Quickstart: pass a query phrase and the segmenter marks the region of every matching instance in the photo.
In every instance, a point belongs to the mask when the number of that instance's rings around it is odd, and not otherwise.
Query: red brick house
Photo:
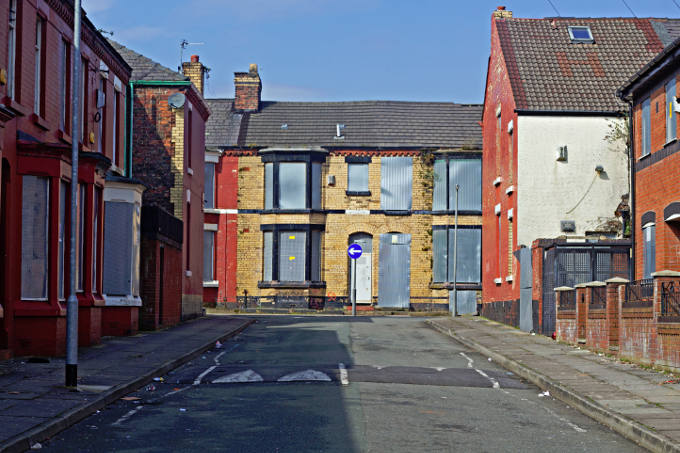
[[[73,3],[68,0],[7,0],[0,3],[0,156],[2,163],[0,189],[0,356],[33,354],[58,355],[65,351],[66,299],[70,291],[69,244],[70,222],[78,222],[77,293],[79,304],[79,344],[84,345],[98,342],[102,334],[101,325],[103,298],[103,194],[107,175],[126,177],[125,136],[125,106],[130,68],[83,14],[81,55],[73,56]],[[82,65],[80,141],[78,219],[70,219],[71,151],[71,71],[73,58],[78,58]]]
[[[666,48],[626,82],[619,92],[620,96],[632,105],[632,118],[633,148],[630,158],[634,193],[631,219],[634,248],[634,279],[649,279],[654,272],[664,270],[680,272],[680,187],[678,183],[680,172],[680,143],[678,139],[678,114],[680,107],[678,102],[680,78],[680,38]]]
[[[630,193],[626,140],[611,131],[625,126],[626,105],[617,98],[615,92],[629,74],[634,73],[678,35],[677,20],[624,18],[516,18],[502,6],[492,14],[491,44],[483,114],[483,192],[482,212],[484,232],[482,270],[483,315],[500,321],[549,334],[554,330],[554,287],[607,278],[614,275],[627,276],[626,242],[621,221],[615,214],[622,199]],[[566,251],[567,245],[574,250],[568,258],[544,261],[548,249]],[[600,255],[594,248],[594,242],[609,248]]]
[[[193,55],[191,61],[183,63],[183,73],[176,72],[114,41],[109,42],[120,53],[132,69],[129,89],[132,94],[131,131],[132,177],[146,186],[141,201],[146,210],[141,222],[148,221],[150,225],[142,225],[143,239],[141,296],[142,320],[149,328],[176,323],[180,319],[188,319],[202,314],[203,288],[203,213],[205,146],[205,124],[210,114],[208,107],[202,96],[206,68]],[[181,269],[181,276],[178,280],[170,272],[174,269]],[[179,292],[173,285],[180,283]],[[177,250],[181,250],[181,257],[177,257]]]

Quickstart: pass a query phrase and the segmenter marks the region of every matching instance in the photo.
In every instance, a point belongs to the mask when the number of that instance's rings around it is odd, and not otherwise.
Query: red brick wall
[[[164,256],[162,280],[163,288],[163,300],[160,299],[161,289],[161,241],[143,238],[141,242],[141,273],[140,277],[142,306],[140,310],[140,325],[142,329],[153,330],[162,326],[166,327],[179,323],[181,314],[181,291],[183,270],[182,255],[181,250],[169,245],[164,245],[163,258]]]
[[[680,225],[676,222],[664,222],[663,210],[670,202],[680,201],[680,184],[678,184],[680,172],[680,153],[676,152],[655,163],[635,172],[635,196],[634,201],[635,217],[633,226],[635,230],[635,275],[638,279],[643,277],[643,249],[641,217],[645,212],[651,211],[656,214],[656,270],[680,270]],[[649,92],[636,95],[634,111],[634,129],[635,163],[639,166],[654,158],[654,154],[677,145],[677,140],[666,146],[665,93],[664,84],[670,79],[664,79]],[[651,155],[641,158],[641,102],[650,96],[651,126]],[[676,114],[676,120],[680,122],[680,115]],[[676,79],[676,90],[680,83]]]
[[[491,53],[488,70],[483,118],[482,213],[484,234],[482,240],[482,298],[484,303],[519,300],[519,262],[514,258],[509,258],[508,249],[508,211],[513,208],[515,215],[513,222],[513,238],[517,238],[516,227],[516,193],[506,194],[506,189],[512,185],[517,186],[517,116],[514,112],[515,104],[507,70],[500,45],[496,24],[496,20],[492,20],[491,35]],[[494,211],[495,206],[501,203],[500,260],[499,253],[498,218]],[[509,259],[512,259],[513,281],[507,282]],[[512,120],[514,124],[514,134],[508,134],[508,124]],[[499,105],[501,109],[500,130],[496,113]],[[492,184],[499,175],[503,181],[496,187]],[[494,283],[494,279],[500,277],[503,281],[499,284]],[[513,239],[512,250],[517,248],[516,239]],[[512,140],[512,156],[510,152],[510,140]]]

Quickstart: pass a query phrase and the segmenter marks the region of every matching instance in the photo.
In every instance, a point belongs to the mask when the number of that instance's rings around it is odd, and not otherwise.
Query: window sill
[[[265,209],[261,214],[305,214],[320,213],[324,213],[324,210],[320,209]]]
[[[671,145],[677,141],[677,137],[672,139],[671,140],[666,142],[663,147],[664,148],[665,148]]]
[[[9,97],[5,96],[2,101],[2,102],[7,108],[11,110],[16,114],[20,116],[26,116],[30,114],[30,110]]]
[[[503,279],[500,277],[496,278],[495,277],[494,282],[497,286],[498,285],[502,284]]]
[[[458,282],[455,286],[458,291],[463,290],[481,290],[482,287],[480,283],[468,282]],[[453,290],[454,286],[453,282],[433,282],[435,283],[430,283],[429,288],[435,290]]]
[[[192,271],[190,270],[185,270],[184,274],[185,274],[186,277],[192,277]]]
[[[211,280],[213,281],[203,281],[203,287],[206,288],[215,288],[219,286],[219,281],[215,280]]]
[[[193,175],[194,173],[192,169],[193,168],[187,167],[186,171],[188,175]]]
[[[44,130],[49,130],[49,126],[46,120],[35,113],[34,113],[30,115],[30,120],[40,128]]]
[[[56,134],[58,139],[68,144],[72,144],[72,139],[70,135],[64,131],[60,129],[56,131]]]
[[[371,192],[369,191],[351,191],[347,190],[346,193],[347,196],[371,196]]]
[[[477,210],[463,210],[459,209],[458,212],[459,215],[482,215],[482,213],[481,209]],[[455,215],[456,211],[454,210],[433,210],[431,215]]]
[[[384,215],[389,216],[407,216],[411,215],[411,211],[409,210],[384,210]]]
[[[638,161],[641,161],[645,159],[650,157],[652,154],[650,151],[649,153],[642,155],[638,158]]]
[[[500,185],[502,181],[502,179],[499,175],[493,182],[493,185],[496,186]]]
[[[513,276],[509,276],[505,278],[505,281],[508,282],[513,282],[514,278],[513,280]]]
[[[513,193],[515,189],[515,187],[513,184],[506,189],[506,194],[509,195]]]
[[[326,281],[303,281],[299,282],[289,281],[258,281],[258,288],[282,288],[280,289],[288,288],[292,289],[309,288],[326,288]]]

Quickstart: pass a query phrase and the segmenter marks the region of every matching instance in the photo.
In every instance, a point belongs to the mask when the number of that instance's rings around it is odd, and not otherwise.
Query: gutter
[[[139,86],[190,86],[192,82],[187,80],[183,81],[154,81],[138,80],[133,83]]]
[[[559,116],[624,116],[624,113],[620,111],[602,111],[580,110],[538,110],[520,109],[516,109],[513,111],[519,115],[536,115]]]
[[[631,260],[632,266],[629,264],[629,279],[631,282],[635,280],[636,272],[636,250],[635,243],[636,230],[635,213],[636,209],[635,190],[635,183],[636,177],[635,167],[633,147],[634,139],[633,133],[634,129],[633,118],[633,102],[631,98],[627,100],[629,107],[629,117],[628,121],[629,129],[629,154],[628,158],[629,166],[630,183],[629,202],[630,210],[631,252]]]

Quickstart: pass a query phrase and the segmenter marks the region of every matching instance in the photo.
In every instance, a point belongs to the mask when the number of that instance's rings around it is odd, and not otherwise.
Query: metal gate
[[[520,307],[519,326],[522,331],[529,332],[534,329],[532,311],[532,274],[531,249],[527,248],[519,248],[520,274]]]
[[[598,245],[586,243],[574,243],[566,245],[556,245],[544,250],[543,275],[542,288],[543,286],[542,323],[541,333],[550,336],[555,330],[556,317],[554,288],[562,286],[573,287],[578,284],[593,281],[603,281],[615,277],[629,278],[630,260],[630,244],[604,245]]]
[[[409,308],[410,304],[410,252],[411,234],[389,233],[380,235],[379,262],[379,272],[378,305],[382,307]]]

